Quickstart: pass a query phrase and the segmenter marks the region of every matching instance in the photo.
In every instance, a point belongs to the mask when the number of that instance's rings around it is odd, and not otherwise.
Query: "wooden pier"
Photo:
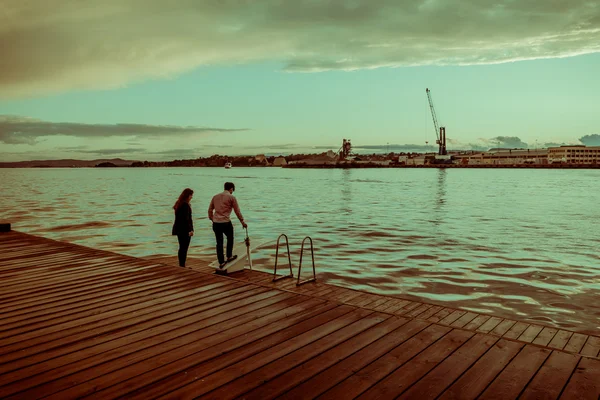
[[[344,399],[348,398],[457,399],[598,399],[600,395],[600,337],[592,336],[434,305],[355,291],[318,282],[296,287],[291,278],[273,283],[269,274],[247,270],[228,277],[215,276],[204,262],[192,262],[192,270],[172,266],[172,259],[136,258],[15,232],[2,232],[0,236],[0,399],[147,398]]]

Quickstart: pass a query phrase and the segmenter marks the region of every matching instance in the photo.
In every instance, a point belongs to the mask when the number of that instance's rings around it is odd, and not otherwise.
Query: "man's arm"
[[[233,209],[236,215],[240,221],[243,227],[245,228],[247,225],[244,221],[244,219],[242,215],[236,198],[234,197],[232,197],[233,201]]]
[[[208,210],[208,216],[209,220],[213,221],[214,204],[214,198],[212,198]]]

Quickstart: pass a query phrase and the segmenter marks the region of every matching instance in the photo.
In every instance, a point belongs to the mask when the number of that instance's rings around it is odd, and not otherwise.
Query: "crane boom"
[[[439,146],[438,155],[447,155],[446,146],[446,142],[445,127],[440,127],[438,124],[437,118],[434,107],[432,97],[430,91],[427,87],[426,92],[431,112],[433,120],[436,137],[436,142]]]
[[[432,98],[430,92],[431,91],[427,88],[426,87],[426,92],[431,112],[433,120],[435,133],[437,139],[436,143],[439,143],[439,128],[437,118],[434,107]]]

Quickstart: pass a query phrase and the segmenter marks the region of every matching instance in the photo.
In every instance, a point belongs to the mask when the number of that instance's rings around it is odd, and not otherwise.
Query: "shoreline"
[[[335,168],[339,169],[360,168],[410,168],[408,169],[417,168],[463,168],[472,169],[476,168],[483,169],[497,168],[508,169],[600,169],[600,164],[566,164],[554,165],[550,164],[528,165],[513,164],[467,165],[443,164],[409,165],[393,165],[371,164],[353,164],[350,163],[346,164],[289,164],[281,168],[313,168],[330,169]]]
[[[241,168],[264,168],[327,169],[377,169],[384,168],[401,169],[405,168],[409,169],[420,168],[443,168],[490,169],[498,168],[503,169],[600,169],[600,164],[559,164],[555,165],[551,164],[527,165],[513,164],[468,165],[444,164],[406,165],[367,163],[362,164],[350,163],[344,164],[290,164],[282,166],[244,166],[232,167],[232,169]],[[79,167],[65,166],[37,166],[15,167],[4,167],[0,166],[0,169],[102,169],[109,168],[107,169],[156,168],[224,168],[216,166],[188,166],[184,165],[170,166],[161,165],[163,166],[114,166],[108,167],[86,166]]]

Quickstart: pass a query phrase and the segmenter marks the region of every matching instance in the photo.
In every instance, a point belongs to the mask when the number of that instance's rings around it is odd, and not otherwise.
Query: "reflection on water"
[[[435,225],[439,225],[443,223],[445,215],[443,214],[445,213],[444,206],[446,194],[446,175],[447,173],[445,168],[440,168],[436,170],[438,174],[437,179],[437,188],[435,192],[435,200],[433,208],[434,212],[434,217],[433,222]]]
[[[177,243],[170,233],[173,216],[171,206],[184,186],[195,189],[193,206],[196,234],[192,241],[191,256],[212,258],[214,238],[206,215],[209,199],[221,190],[224,180],[236,182],[236,195],[249,224],[249,231],[254,243],[267,243],[252,256],[256,267],[271,270],[274,264],[275,240],[282,233],[289,235],[293,263],[298,262],[301,239],[308,235],[314,238],[317,272],[332,283],[378,293],[417,297],[471,310],[591,332],[600,326],[600,307],[596,300],[600,284],[600,258],[597,253],[600,242],[600,192],[597,188],[600,171],[536,170],[408,169],[295,170],[290,169],[155,168],[151,169],[25,169],[3,170],[0,179],[0,218],[12,221],[16,230],[137,256],[176,253]],[[236,233],[240,242],[244,233],[236,222]]]

